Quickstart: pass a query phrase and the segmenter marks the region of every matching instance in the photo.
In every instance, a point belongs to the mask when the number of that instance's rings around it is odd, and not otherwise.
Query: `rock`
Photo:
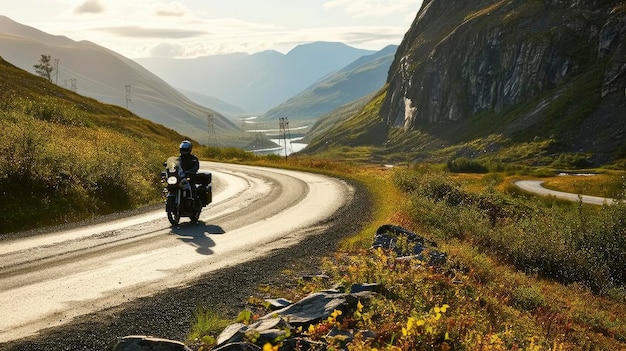
[[[221,347],[228,344],[244,342],[246,334],[247,335],[255,334],[256,343],[262,345],[266,342],[271,342],[280,336],[282,336],[293,327],[284,319],[279,317],[272,317],[270,318],[263,318],[254,323],[247,325],[240,323],[233,324],[224,329],[217,339],[217,346]]]
[[[393,250],[399,257],[405,257],[409,255],[415,255],[419,260],[426,261],[431,265],[440,265],[446,262],[446,255],[429,247],[437,247],[436,242],[428,241],[422,237],[399,226],[387,224],[378,228],[371,248],[381,248],[387,250]],[[398,241],[401,236],[405,237],[404,241],[408,243],[408,248],[403,248],[398,246]],[[426,251],[426,255],[422,254]]]
[[[275,310],[287,307],[293,303],[292,301],[283,298],[279,298],[277,299],[266,299],[265,301],[269,303],[270,305],[270,309]]]
[[[107,351],[193,351],[181,342],[164,339],[149,336],[133,335],[119,338],[108,347],[107,346]]]
[[[362,284],[352,284],[350,288],[350,292],[351,294],[355,294],[365,292],[376,292],[380,293],[380,287],[381,285],[377,283],[366,283]]]
[[[271,312],[249,325],[239,323],[233,324],[224,329],[217,339],[217,344],[213,351],[247,350],[258,350],[253,347],[259,347],[269,342],[273,344],[279,339],[283,339],[288,333],[293,335],[298,327],[308,328],[309,325],[316,324],[327,319],[336,310],[341,310],[344,315],[350,314],[356,310],[359,300],[368,298],[378,286],[377,284],[355,284],[351,288],[355,293],[344,293],[337,290],[330,290],[314,293],[301,300],[279,310]],[[292,337],[282,341],[281,351],[296,350],[326,350],[326,344],[301,337]],[[352,331],[345,330],[343,331],[334,331],[335,335],[350,340],[355,336]],[[254,344],[249,342],[250,335],[254,337]]]
[[[314,293],[295,303],[282,309],[272,312],[260,319],[271,318],[276,315],[285,319],[293,326],[314,324],[330,316],[335,309],[344,310],[348,307],[348,302],[349,294],[337,292],[320,292]]]

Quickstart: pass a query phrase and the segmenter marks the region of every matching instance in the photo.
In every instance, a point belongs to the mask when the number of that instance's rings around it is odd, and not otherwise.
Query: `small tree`
[[[38,64],[33,66],[34,67],[37,74],[42,77],[47,78],[51,83],[52,81],[52,77],[51,73],[55,70],[51,63],[51,56],[49,55],[44,55],[42,54]]]

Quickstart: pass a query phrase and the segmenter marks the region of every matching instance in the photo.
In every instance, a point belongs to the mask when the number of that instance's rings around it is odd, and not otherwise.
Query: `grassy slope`
[[[0,58],[0,167],[5,171],[0,177],[0,183],[5,200],[0,207],[1,231],[4,233],[88,218],[97,215],[139,206],[159,200],[160,191],[157,177],[165,156],[176,152],[178,144],[183,136],[163,126],[138,117],[125,109],[112,105],[103,104],[52,84],[46,80],[23,71]]]

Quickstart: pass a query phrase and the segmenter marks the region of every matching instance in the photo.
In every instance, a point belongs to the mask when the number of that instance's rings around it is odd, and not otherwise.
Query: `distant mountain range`
[[[164,58],[153,57],[134,60],[165,80],[174,87],[214,97],[241,108],[249,114],[256,115],[262,114],[297,94],[328,74],[334,73],[364,56],[373,54],[377,51],[357,49],[341,43],[327,42],[315,42],[315,43],[299,45],[285,55],[276,51],[268,51],[252,54],[239,53],[209,56],[190,59]]]
[[[267,121],[284,114],[295,119],[314,119],[344,104],[361,98],[382,87],[397,46],[389,46],[379,52],[354,48],[341,43],[318,42],[298,46],[286,54],[270,51],[253,54],[241,53],[203,57],[194,59],[150,58],[131,60],[110,50],[88,41],[77,42],[63,36],[55,36],[16,22],[4,16],[0,16],[0,55],[7,61],[31,73],[42,55],[50,55],[58,67],[58,72],[53,72],[53,83],[105,103],[126,107],[138,115],[202,142],[206,141],[210,134],[207,122],[211,115],[214,129],[223,145],[243,146],[249,143],[250,136],[244,134],[238,124],[240,117],[259,115],[271,110],[265,117]]]
[[[291,120],[316,120],[321,116],[345,105],[360,99],[382,88],[385,84],[390,66],[394,59],[398,46],[390,45],[380,51],[370,55],[363,56],[336,72],[328,75],[319,80],[297,95],[267,112],[262,116],[262,120],[275,120],[281,117],[287,117]]]
[[[193,102],[161,79],[135,62],[112,51],[87,41],[77,42],[63,36],[54,36],[30,27],[22,25],[4,16],[0,16],[0,56],[16,66],[30,72],[34,72],[33,65],[37,64],[42,54],[50,55],[53,60],[58,59],[58,76],[54,72],[52,82],[86,96],[94,98],[102,102],[126,107],[140,116],[173,129],[184,135],[200,141],[207,141],[207,117],[213,115],[214,129],[224,134],[236,136],[241,134],[239,127],[218,112]]]

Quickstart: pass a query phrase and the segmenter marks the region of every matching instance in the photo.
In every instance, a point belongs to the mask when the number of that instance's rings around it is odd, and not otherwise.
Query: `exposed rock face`
[[[542,113],[541,101],[554,100],[576,89],[599,95],[589,112],[578,124],[602,111],[604,119],[625,126],[626,112],[624,108],[626,81],[626,1],[577,0],[426,0],[398,50],[388,78],[389,87],[380,115],[388,124],[408,130],[420,129],[437,124],[454,123],[481,112],[495,113],[493,117],[530,102],[522,112],[528,114]],[[520,123],[515,132],[528,127],[528,123]],[[543,123],[541,118],[532,118],[533,123]]]

